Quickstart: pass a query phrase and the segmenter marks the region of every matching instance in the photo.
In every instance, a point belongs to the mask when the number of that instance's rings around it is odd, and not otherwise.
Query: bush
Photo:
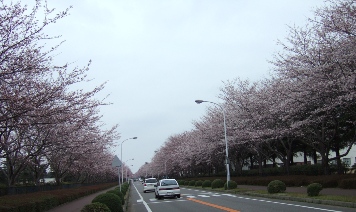
[[[126,182],[122,184],[121,187],[121,191],[124,196],[125,196],[129,187],[129,184]],[[119,189],[120,191],[120,188]]]
[[[116,189],[107,191],[107,193],[111,193],[115,194],[119,196],[122,204],[123,206],[125,203],[125,199],[123,193],[118,189],[120,188],[114,188]]]
[[[278,193],[283,192],[286,190],[286,186],[285,183],[279,180],[274,180],[270,182],[267,187],[268,192],[272,194],[274,193]]]
[[[230,189],[236,189],[237,187],[237,183],[235,181],[231,180],[229,182],[228,180],[229,188]],[[224,186],[225,190],[227,190],[227,183],[225,183]]]
[[[85,206],[83,208],[81,211],[82,212],[111,212],[111,211],[105,204],[98,202],[94,202],[96,203],[92,203]]]
[[[322,190],[322,185],[318,183],[313,183],[307,186],[307,192],[308,196],[318,196],[320,191]]]
[[[340,181],[339,186],[340,188],[347,189],[356,189],[356,178],[352,178],[348,179],[344,179]]]
[[[201,187],[203,182],[202,180],[197,180],[195,183],[195,187]]]
[[[189,186],[195,186],[195,182],[196,181],[193,180],[189,181]]]
[[[202,188],[209,187],[211,187],[211,183],[212,184],[210,180],[205,180],[204,182],[203,180],[202,187]]]
[[[105,193],[97,196],[92,200],[92,203],[97,202],[99,202],[105,204],[111,211],[112,212],[123,212],[122,204],[120,198],[120,197],[112,193]]]
[[[179,180],[177,181],[179,185],[185,185],[185,181],[183,180]]]
[[[185,186],[189,186],[189,181],[185,181],[184,184]]]
[[[212,183],[211,185],[212,189],[217,188],[223,188],[224,186],[224,181],[220,179],[215,179]]]

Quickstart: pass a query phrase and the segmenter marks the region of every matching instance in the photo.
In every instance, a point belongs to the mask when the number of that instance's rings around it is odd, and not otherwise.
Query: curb
[[[123,210],[124,212],[128,211],[128,204],[130,195],[131,183],[130,181],[128,189],[125,196],[124,195],[125,203],[123,206]]]
[[[184,186],[184,188],[189,188],[207,191],[211,191],[223,193],[230,193],[242,195],[253,196],[266,198],[273,199],[287,200],[291,201],[302,202],[313,203],[318,204],[329,205],[345,207],[350,208],[356,208],[356,202],[346,202],[330,200],[324,200],[309,198],[293,197],[287,196],[283,196],[271,194],[263,194],[255,193],[250,191],[246,192],[239,192],[224,190],[207,190],[200,188],[192,187],[188,187]]]

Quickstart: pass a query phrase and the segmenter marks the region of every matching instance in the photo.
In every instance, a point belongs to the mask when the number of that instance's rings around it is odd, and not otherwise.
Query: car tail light
[[[179,187],[175,187],[172,189],[179,189]]]
[[[146,183],[144,183],[144,186],[146,186]]]

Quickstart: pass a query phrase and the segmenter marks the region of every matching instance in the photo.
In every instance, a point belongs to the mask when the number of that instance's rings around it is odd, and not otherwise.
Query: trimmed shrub
[[[81,211],[82,212],[111,212],[111,211],[105,204],[98,202],[94,202],[96,203],[92,203],[85,206],[83,208]]]
[[[177,181],[179,185],[185,185],[185,181],[183,180],[179,180]]]
[[[307,186],[307,192],[308,196],[318,196],[320,191],[322,190],[322,185],[319,183],[313,183]]]
[[[235,181],[231,180],[227,182],[229,182],[229,189],[236,189],[237,187],[237,183]],[[227,190],[227,183],[225,183],[224,186],[225,190]]]
[[[217,188],[223,188],[224,186],[224,181],[220,179],[216,179],[211,183],[211,187],[212,189]]]
[[[129,186],[130,185],[126,182],[122,184],[121,187],[121,191],[123,194],[125,196],[128,190]],[[119,189],[120,191],[120,188]]]
[[[185,186],[189,186],[189,181],[185,181],[184,184]]]
[[[92,200],[92,203],[97,202],[99,202],[105,204],[111,211],[112,212],[123,212],[122,204],[121,201],[120,197],[112,193],[105,193],[97,196]]]
[[[352,178],[348,179],[344,179],[340,181],[339,186],[340,188],[347,189],[356,189],[356,178]]]
[[[195,187],[201,187],[203,182],[202,180],[197,180],[195,183]]]
[[[211,183],[212,184],[210,180],[205,180],[204,182],[203,180],[202,187],[202,188],[209,187],[211,187]]]
[[[195,182],[196,181],[193,180],[189,181],[189,186],[195,186]]]
[[[111,193],[115,194],[119,196],[122,204],[123,206],[125,203],[125,201],[123,193],[118,189],[120,188],[115,188],[115,189],[107,191],[107,193]]]
[[[272,194],[274,193],[278,193],[283,192],[286,190],[286,186],[285,183],[279,180],[274,180],[270,182],[267,187],[268,192]]]

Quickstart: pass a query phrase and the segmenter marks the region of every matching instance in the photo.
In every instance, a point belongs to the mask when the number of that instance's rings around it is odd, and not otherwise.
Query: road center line
[[[192,198],[188,198],[188,200],[196,202],[202,204],[212,207],[220,209],[225,211],[232,212],[241,212],[237,210],[236,210],[221,206],[214,204],[199,200]]]

